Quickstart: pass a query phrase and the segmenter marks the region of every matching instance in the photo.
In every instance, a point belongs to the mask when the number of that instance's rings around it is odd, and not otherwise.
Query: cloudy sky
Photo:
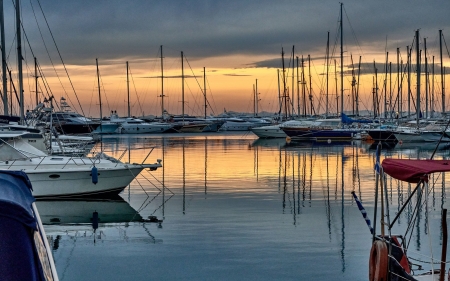
[[[74,90],[85,112],[97,116],[95,105],[98,101],[95,59],[98,58],[102,82],[101,90],[108,105],[105,110],[118,110],[122,115],[126,98],[126,73],[125,62],[129,61],[132,74],[131,99],[134,114],[160,114],[161,91],[160,46],[163,45],[165,74],[169,77],[165,83],[166,109],[174,113],[181,113],[180,51],[186,55],[185,74],[199,77],[187,79],[186,106],[189,114],[201,115],[203,76],[203,66],[206,70],[209,111],[218,114],[224,110],[253,111],[252,91],[257,78],[260,103],[259,110],[277,111],[278,82],[277,69],[281,68],[281,48],[285,49],[286,67],[293,65],[288,61],[295,44],[295,56],[307,58],[310,54],[312,64],[313,94],[317,103],[324,97],[324,61],[328,32],[330,32],[330,51],[338,59],[340,50],[338,36],[340,2],[336,1],[287,0],[273,1],[264,0],[246,1],[179,0],[163,1],[79,0],[75,1],[30,0],[21,2],[23,26],[27,38],[23,41],[26,65],[25,98],[34,99],[31,92],[33,60],[27,39],[56,98],[66,95],[78,111]],[[387,50],[391,62],[396,65],[396,49],[400,47],[401,59],[406,61],[406,46],[413,44],[415,30],[420,29],[420,45],[424,49],[423,38],[427,39],[428,57],[439,60],[439,43],[438,30],[443,30],[444,39],[450,38],[449,17],[450,1],[348,1],[344,2],[344,37],[345,65],[351,65],[350,54],[356,63],[360,55],[365,65],[384,62]],[[7,56],[12,69],[16,69],[13,1],[4,1]],[[369,109],[372,74],[368,74],[366,84],[361,83],[362,107]],[[49,27],[73,84],[73,90],[61,64],[61,60],[50,35]],[[449,57],[444,45],[444,64],[449,64]],[[334,62],[332,62],[330,72],[334,72]],[[323,103],[315,108],[323,108]],[[29,107],[36,102],[31,100]]]

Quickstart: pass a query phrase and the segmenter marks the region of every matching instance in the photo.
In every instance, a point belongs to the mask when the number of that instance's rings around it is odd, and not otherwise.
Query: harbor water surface
[[[288,143],[283,139],[266,140],[258,139],[253,134],[224,132],[212,134],[125,135],[105,136],[97,148],[126,162],[156,162],[156,158],[162,160],[163,168],[149,173],[145,171],[114,200],[52,201],[38,201],[37,205],[50,241],[60,280],[315,280],[368,280],[368,263],[372,236],[351,194],[353,190],[362,201],[372,221],[375,193],[375,149],[373,144],[358,141],[343,143]],[[419,211],[420,215],[414,223],[415,232],[410,242],[410,250],[422,255],[440,257],[441,232],[440,221],[441,208],[446,207],[446,177],[436,173],[430,180],[430,197]],[[429,158],[433,152],[434,146],[427,147],[422,144],[399,144],[383,148],[381,159],[385,157],[421,159]],[[387,178],[390,215],[394,216],[415,186]],[[395,225],[394,234],[403,234],[407,227],[413,207],[409,206]],[[446,159],[449,154],[448,147],[440,147],[434,159]],[[92,219],[95,210],[99,216],[99,227],[93,230]],[[151,216],[155,216],[161,223],[150,221]]]

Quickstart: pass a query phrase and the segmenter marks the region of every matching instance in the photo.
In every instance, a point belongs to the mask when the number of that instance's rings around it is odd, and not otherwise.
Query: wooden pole
[[[442,212],[442,226],[443,232],[442,251],[441,259],[440,276],[440,281],[444,281],[445,271],[447,243],[448,234],[447,231],[447,221],[446,223],[447,215],[447,209],[443,209]]]

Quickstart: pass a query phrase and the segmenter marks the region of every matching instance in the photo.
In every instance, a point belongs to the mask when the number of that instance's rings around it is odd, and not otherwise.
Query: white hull
[[[273,126],[268,126],[258,127],[252,128],[251,131],[260,138],[286,138],[287,136],[284,131],[280,128],[280,125],[271,125]]]
[[[35,149],[22,140],[18,140],[13,143],[14,147],[7,144],[0,145],[0,170],[10,170],[15,171],[20,170],[27,173],[33,187],[32,195],[37,198],[44,197],[77,197],[99,195],[107,196],[116,195],[122,191],[142,170],[148,168],[153,171],[162,166],[160,162],[152,164],[126,164],[104,154],[100,154],[93,158],[84,157],[48,156],[42,152]],[[97,170],[96,174],[92,172],[94,165]],[[97,183],[93,183],[96,179]]]
[[[161,133],[166,131],[172,128],[172,124],[163,124],[165,123],[157,124],[147,123],[143,123],[141,124],[122,124],[120,128],[120,132],[124,134],[133,134],[154,133]]]
[[[255,127],[255,124],[250,122],[239,122],[227,121],[221,126],[220,130],[223,131],[247,131],[251,130],[251,128]]]
[[[143,169],[141,167],[129,169],[124,168],[110,169],[104,169],[98,168],[98,184],[92,182],[91,170],[87,167],[84,169],[74,170],[70,169],[62,170],[45,171],[25,169],[22,171],[26,172],[33,186],[33,196],[37,198],[48,197],[76,197],[102,195],[111,195],[120,193],[126,186],[130,184],[133,180]]]
[[[398,132],[394,132],[394,134],[396,138],[399,142],[438,142],[441,138],[442,133],[440,132]],[[450,141],[450,139],[444,136],[441,141]]]

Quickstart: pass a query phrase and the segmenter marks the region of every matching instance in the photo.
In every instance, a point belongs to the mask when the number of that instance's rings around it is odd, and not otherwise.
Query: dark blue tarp
[[[378,121],[363,119],[353,119],[346,115],[347,114],[341,113],[341,122],[344,124],[351,124],[355,122],[356,123],[373,123]]]
[[[0,280],[43,280],[42,272],[34,243],[34,233],[37,228],[37,223],[32,208],[32,204],[35,200],[31,193],[31,184],[26,174],[20,171],[0,171]]]

